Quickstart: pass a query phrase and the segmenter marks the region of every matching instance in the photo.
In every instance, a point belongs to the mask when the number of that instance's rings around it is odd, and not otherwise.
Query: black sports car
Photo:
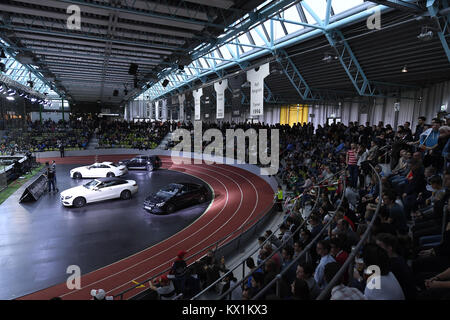
[[[161,167],[162,163],[161,159],[157,156],[139,155],[129,160],[124,160],[119,162],[119,164],[122,164],[126,166],[129,170],[136,169],[142,169],[146,170],[151,171],[155,170]]]
[[[164,187],[157,192],[147,197],[144,202],[144,209],[153,213],[171,213],[176,210],[184,208],[194,204],[206,202],[208,197],[208,192],[205,186],[192,183],[173,183]]]

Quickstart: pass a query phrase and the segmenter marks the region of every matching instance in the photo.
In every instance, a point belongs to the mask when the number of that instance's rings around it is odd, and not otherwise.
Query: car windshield
[[[84,187],[88,189],[92,189],[101,183],[99,182],[101,181],[95,180],[93,180],[83,185]]]
[[[111,166],[118,167],[119,165],[120,164],[114,163],[110,163]]]
[[[169,197],[174,195],[180,190],[181,186],[176,184],[171,184],[163,188],[157,192],[157,196],[164,197],[164,198]]]

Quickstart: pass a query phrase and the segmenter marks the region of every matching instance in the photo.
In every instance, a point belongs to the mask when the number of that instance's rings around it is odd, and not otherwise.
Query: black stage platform
[[[182,210],[169,215],[151,215],[142,208],[144,198],[164,185],[174,182],[192,182],[204,184],[201,180],[186,174],[162,169],[151,173],[140,171],[132,171],[123,178],[137,180],[139,192],[130,200],[113,200],[90,204],[82,208],[64,208],[60,202],[59,193],[45,194],[36,202],[24,203],[19,204],[20,195],[14,194],[0,206],[0,299],[12,299],[66,281],[69,275],[65,272],[69,265],[78,265],[83,275],[138,252],[167,238],[183,229],[196,220],[208,208],[209,202]],[[60,191],[88,182],[89,178],[79,181],[69,178],[69,170],[80,165],[57,165],[57,185]]]

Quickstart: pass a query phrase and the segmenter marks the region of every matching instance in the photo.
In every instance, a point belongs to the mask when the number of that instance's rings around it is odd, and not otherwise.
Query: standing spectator
[[[416,129],[414,135],[414,141],[418,141],[420,139],[420,135],[424,132],[425,128],[426,117],[422,116],[418,118],[418,124],[416,127]]]
[[[279,184],[278,189],[276,194],[276,198],[277,208],[279,212],[283,212],[283,191],[281,186]]]
[[[236,285],[237,281],[232,272],[231,271],[224,279],[225,283],[222,289],[221,295]],[[228,296],[230,301],[231,300],[240,300],[242,296],[242,290],[240,286],[236,286],[236,288],[232,290],[230,294]]]
[[[50,194],[52,188],[53,190],[53,192],[55,192],[59,190],[56,188],[56,184],[55,173],[49,166],[46,173],[48,181],[48,191]]]
[[[52,160],[52,163],[51,168],[55,174],[55,178],[54,179],[56,184],[56,164],[55,160]]]
[[[355,143],[351,143],[351,149],[347,151],[346,160],[346,162],[350,177],[350,185],[353,189],[357,187],[358,174],[357,157],[356,149],[356,145]]]
[[[65,156],[64,144],[62,141],[59,146],[60,156],[62,158],[66,157]]]

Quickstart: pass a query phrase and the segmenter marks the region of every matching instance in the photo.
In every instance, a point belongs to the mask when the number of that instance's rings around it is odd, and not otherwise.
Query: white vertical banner
[[[152,115],[153,107],[153,102],[149,101],[147,101],[147,118],[151,119]]]
[[[185,98],[185,94],[182,94],[178,96],[179,104],[179,119],[180,121],[184,121],[184,106]]]
[[[162,100],[162,121],[167,121],[167,113],[168,115],[167,108],[167,99],[163,99],[165,100]]]
[[[216,118],[219,119],[223,119],[224,117],[224,113],[225,109],[224,104],[225,95],[224,92],[228,86],[228,79],[225,79],[214,83],[214,88],[216,92],[216,96],[217,100],[216,105]]]
[[[270,74],[270,69],[269,62],[265,64],[260,66],[254,69],[247,71],[247,79],[251,84],[250,109],[250,116],[260,116],[264,114],[264,78]]]
[[[159,120],[159,105],[160,101],[159,100],[155,102],[155,120]]]
[[[203,94],[203,92],[202,88],[197,89],[199,90],[194,90],[193,92],[195,111],[195,120],[200,120],[201,118],[201,116],[200,111],[201,113],[200,104],[200,99]]]

